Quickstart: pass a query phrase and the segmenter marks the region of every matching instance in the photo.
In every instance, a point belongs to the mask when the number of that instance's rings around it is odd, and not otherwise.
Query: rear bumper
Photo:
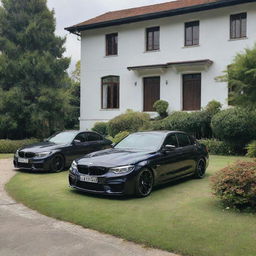
[[[22,163],[18,162],[18,158],[16,157],[14,157],[13,161],[14,167],[18,169],[22,169],[36,171],[49,171],[51,169],[50,166],[50,158],[40,159],[33,159],[35,158],[28,159],[28,163]]]

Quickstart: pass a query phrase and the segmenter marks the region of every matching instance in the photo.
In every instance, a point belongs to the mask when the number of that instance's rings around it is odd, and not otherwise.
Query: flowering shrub
[[[226,206],[240,209],[251,208],[256,210],[256,161],[252,162],[237,162],[237,163],[227,167],[216,173],[211,179],[213,192],[224,204]]]

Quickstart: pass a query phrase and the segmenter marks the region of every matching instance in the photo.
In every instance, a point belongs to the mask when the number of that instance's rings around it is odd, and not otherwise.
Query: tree
[[[55,25],[54,12],[49,10],[46,4],[46,0],[2,0],[2,7],[0,7],[0,137],[21,138],[33,136],[44,137],[57,130],[64,128],[65,122],[65,116],[70,107],[68,99],[64,89],[68,86],[67,81],[68,76],[66,71],[71,59],[63,57],[65,39],[55,35]]]
[[[237,55],[233,62],[228,68],[225,75],[222,80],[228,81],[230,94],[229,95],[229,102],[232,105],[236,105],[250,109],[256,109],[256,50],[256,45],[251,49],[245,49],[245,53],[241,53]]]
[[[69,80],[69,84],[70,84],[68,89],[67,92],[69,99],[71,109],[70,110],[69,114],[66,119],[66,128],[71,129],[78,129],[79,125],[80,107],[80,62],[79,60],[76,64],[75,70],[72,72],[71,77]]]

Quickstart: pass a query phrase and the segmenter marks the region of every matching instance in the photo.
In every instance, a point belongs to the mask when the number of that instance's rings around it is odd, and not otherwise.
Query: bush
[[[167,101],[161,100],[159,100],[155,102],[153,106],[154,110],[158,113],[161,118],[164,118],[168,116],[167,110],[169,106],[169,103]]]
[[[151,127],[155,130],[159,129],[160,130],[177,130],[186,132],[198,138],[206,137],[210,134],[209,129],[210,123],[208,114],[204,111],[199,111],[201,112],[194,112],[190,113],[186,112],[174,112],[169,116],[163,120],[159,123],[154,123]]]
[[[109,134],[113,137],[119,133],[123,131],[134,132],[136,132],[141,128],[149,125],[150,121],[150,117],[148,114],[139,112],[128,111],[124,114],[120,115],[109,121],[108,130]]]
[[[246,150],[247,148],[247,156],[250,157],[256,157],[256,141],[252,141],[251,143],[247,145]]]
[[[221,108],[222,108],[222,104],[220,102],[213,100],[214,101],[210,101],[207,105],[204,110],[205,111],[211,115],[211,117],[212,117],[219,112],[220,112]]]
[[[92,131],[98,132],[100,134],[104,136],[108,135],[108,123],[104,122],[97,122],[92,129]]]
[[[226,142],[215,140],[217,139],[203,139],[199,141],[199,142],[203,144],[207,147],[210,154],[221,155],[235,155],[236,153],[235,149],[233,145]]]
[[[18,149],[26,145],[32,144],[38,142],[38,140],[36,139],[27,139],[25,140],[0,140],[0,153],[15,153],[17,149]]]
[[[225,168],[215,174],[211,179],[213,192],[223,203],[226,206],[232,207],[240,209],[244,209],[249,207],[256,210],[256,161],[252,162],[238,162],[231,166]]]
[[[221,111],[214,116],[212,120],[211,127],[212,125],[213,132],[218,139],[232,143],[238,145],[240,145],[240,149],[244,148],[246,144],[255,138],[256,130],[256,117],[254,113],[246,111],[246,110],[238,108],[232,108],[225,110]]]
[[[112,142],[113,141],[115,143],[119,143],[119,142],[130,134],[128,131],[124,131],[119,133],[113,138]]]

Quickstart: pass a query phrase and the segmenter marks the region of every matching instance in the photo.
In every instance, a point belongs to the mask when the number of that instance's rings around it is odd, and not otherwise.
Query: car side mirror
[[[117,143],[112,143],[111,146],[114,147],[115,147]]]
[[[82,142],[79,140],[75,140],[77,139],[73,140],[72,144],[75,145],[79,144],[80,143]]]
[[[174,145],[166,145],[163,147],[163,151],[166,152],[170,152],[176,149],[176,146]]]

